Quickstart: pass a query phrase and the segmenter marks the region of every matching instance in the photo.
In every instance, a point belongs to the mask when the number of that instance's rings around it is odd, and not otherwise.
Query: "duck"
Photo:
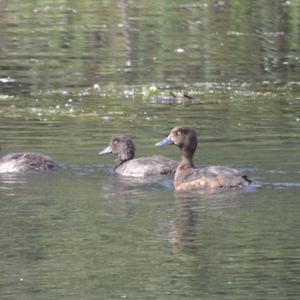
[[[176,170],[174,178],[174,188],[176,192],[182,192],[202,190],[209,190],[211,191],[219,189],[239,188],[250,184],[251,180],[246,176],[241,174],[238,170],[224,166],[210,166],[199,169],[195,167],[193,160],[194,153],[197,147],[197,135],[194,129],[188,126],[179,126],[172,129],[167,137],[161,141],[155,144],[158,147],[169,145],[175,145],[179,147],[181,154],[181,160]]]
[[[156,155],[149,157],[145,157],[135,158],[135,146],[132,140],[129,136],[125,135],[113,135],[109,144],[109,145],[98,153],[99,155],[116,154],[117,158],[116,163],[114,167],[114,171],[118,174],[125,176],[140,177],[152,176],[159,175],[174,175],[178,164],[176,161],[165,157]]]
[[[0,173],[16,173],[30,171],[43,171],[53,169],[59,166],[53,161],[51,157],[39,153],[31,152],[20,152],[18,153],[11,153],[4,156],[0,159]]]

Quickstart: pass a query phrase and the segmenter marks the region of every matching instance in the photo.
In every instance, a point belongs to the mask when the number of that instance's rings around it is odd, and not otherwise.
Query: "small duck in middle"
[[[154,175],[174,175],[178,165],[178,162],[168,158],[161,156],[144,157],[138,158],[134,158],[135,154],[135,147],[133,142],[129,136],[123,135],[113,135],[110,143],[106,148],[99,152],[99,155],[114,154],[118,154],[118,159],[116,160],[115,171],[117,173],[124,176],[142,177]]]

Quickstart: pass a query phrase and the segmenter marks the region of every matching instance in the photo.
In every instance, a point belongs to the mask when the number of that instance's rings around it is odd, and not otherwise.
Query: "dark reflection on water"
[[[54,1],[48,0],[39,3],[28,1],[0,1],[0,138],[1,154],[20,151],[36,151],[49,155],[62,166],[60,170],[43,174],[0,174],[0,298],[7,299],[223,299],[298,299],[300,292],[299,230],[300,134],[299,29],[299,1],[135,1]],[[178,159],[178,148],[156,149],[153,144],[167,135],[171,128],[180,124],[192,125],[198,132],[199,144],[195,157],[196,166],[217,164],[239,168],[255,182],[248,190],[214,193],[174,195],[171,178],[140,179],[117,176],[112,172],[113,158],[98,157],[98,150],[106,146],[112,134],[125,133],[133,136],[137,149],[137,157],[149,156],[155,153]]]
[[[30,2],[22,3],[7,1],[1,1],[2,54],[6,62],[0,74],[4,77],[10,76],[14,81],[7,82],[6,90],[14,94],[15,87],[26,94],[35,91],[80,86],[90,86],[97,82],[102,86],[109,83],[128,84],[136,84],[153,82],[177,84],[181,86],[183,82],[226,82],[233,80],[252,82],[258,81],[298,82],[299,60],[297,2],[276,1],[271,3],[252,2],[248,4],[240,4],[227,1],[221,3],[213,1],[187,2],[178,1],[162,4],[156,1],[137,1],[101,2],[89,1],[85,3],[60,1],[60,3],[49,1],[40,6]],[[22,14],[21,18],[16,17],[18,12]],[[32,33],[28,39],[27,32]]]
[[[171,239],[175,246],[174,249],[176,254],[185,253],[189,253],[193,255],[197,255],[197,248],[202,245],[202,242],[197,240],[197,235],[195,231],[197,224],[201,218],[201,214],[206,212],[208,210],[222,210],[230,208],[238,207],[242,204],[241,200],[244,196],[245,190],[234,190],[230,191],[217,191],[208,193],[206,192],[187,194],[178,194],[176,197],[176,209],[177,215],[174,224]]]
[[[292,212],[295,207],[289,202],[291,191],[281,195],[285,195],[286,206],[282,213],[277,211],[277,205],[282,205],[274,199],[274,190],[264,191],[263,197],[236,193],[224,194],[217,194],[199,198],[187,197],[178,197],[176,203],[176,215],[172,231],[172,239],[174,254],[182,260],[184,265],[189,265],[193,271],[188,283],[215,296],[222,294],[229,298],[233,296],[246,297],[245,290],[250,298],[263,293],[264,297],[276,297],[289,293],[284,287],[294,290],[290,294],[291,298],[296,298],[295,277],[300,268],[292,268],[294,263],[298,266],[299,258],[296,254],[296,242],[286,246],[285,241],[290,239],[290,234],[295,238],[299,236],[292,224],[296,217]],[[270,234],[270,229],[275,219],[277,223],[276,233]],[[284,221],[284,213],[288,213],[293,220]],[[276,292],[271,289],[274,284],[281,287]],[[210,286],[214,286],[215,290],[211,291]],[[256,202],[258,197],[261,203]]]
[[[3,258],[1,262],[4,272],[1,276],[2,295],[16,297],[25,293],[29,297],[42,297],[45,293],[51,298],[69,293],[79,296],[97,297],[100,293],[113,298],[126,295],[141,296],[149,293],[152,297],[167,297],[171,294],[195,298],[208,294],[214,297],[223,294],[228,298],[250,296],[255,297],[264,291],[266,297],[281,297],[291,290],[291,298],[298,294],[298,283],[294,280],[299,268],[299,259],[297,255],[299,232],[297,227],[298,213],[298,203],[294,201],[299,190],[289,186],[279,190],[265,185],[253,193],[238,191],[193,195],[174,195],[173,190],[160,184],[132,181],[109,175],[104,167],[72,166],[52,174],[24,176],[5,176],[1,184],[1,210],[2,230],[0,235]],[[273,293],[273,284],[281,286],[280,292]],[[10,292],[9,286],[14,286],[14,293]]]

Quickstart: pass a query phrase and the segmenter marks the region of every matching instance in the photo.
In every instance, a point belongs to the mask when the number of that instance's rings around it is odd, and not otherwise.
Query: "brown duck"
[[[223,188],[236,188],[248,185],[252,182],[247,177],[243,175],[237,170],[223,166],[211,166],[199,169],[196,168],[193,162],[193,158],[197,145],[197,136],[195,131],[191,128],[186,126],[176,127],[172,129],[168,137],[155,145],[159,147],[173,144],[179,146],[181,153],[181,160],[177,168],[174,179],[174,185],[175,191],[207,190],[213,190]]]
[[[106,148],[99,152],[99,155],[116,154],[118,158],[117,158],[115,166],[115,172],[121,175],[126,176],[140,177],[158,175],[174,175],[178,164],[178,162],[162,156],[156,156],[135,158],[135,147],[133,142],[128,136],[124,135],[114,135],[111,139],[110,143]]]
[[[20,153],[14,153],[8,154],[4,156],[0,159],[0,173],[12,173],[30,171],[43,171],[51,169],[58,167],[58,165],[48,156],[39,153],[29,152],[22,152]]]

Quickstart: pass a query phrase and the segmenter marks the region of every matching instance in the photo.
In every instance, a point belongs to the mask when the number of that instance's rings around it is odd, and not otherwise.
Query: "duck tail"
[[[243,175],[242,178],[249,184],[253,183],[252,182],[248,177],[249,176]]]

